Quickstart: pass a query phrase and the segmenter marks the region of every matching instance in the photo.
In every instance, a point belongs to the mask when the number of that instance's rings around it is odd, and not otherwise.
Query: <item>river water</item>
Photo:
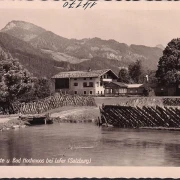
[[[44,165],[51,166],[51,165],[62,166],[71,165],[76,166],[80,165],[91,166],[180,166],[180,131],[174,131],[141,130],[133,129],[125,129],[101,127],[100,128],[92,123],[79,123],[75,124],[69,123],[56,123],[51,125],[42,125],[14,130],[10,130],[5,132],[0,132],[0,160],[4,159],[4,163],[1,162],[0,165],[36,165],[40,166]],[[10,160],[8,164],[8,159]]]

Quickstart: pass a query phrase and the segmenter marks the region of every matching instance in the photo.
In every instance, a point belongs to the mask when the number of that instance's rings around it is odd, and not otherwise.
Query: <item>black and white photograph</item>
[[[63,166],[74,167],[83,166],[142,167],[180,167],[180,23],[179,19],[180,11],[167,9],[159,10],[142,10],[132,9],[126,10],[115,8],[97,8],[102,6],[102,2],[90,2],[77,8],[79,1],[72,5],[67,1],[58,4],[62,9],[24,8],[0,8],[0,166]]]

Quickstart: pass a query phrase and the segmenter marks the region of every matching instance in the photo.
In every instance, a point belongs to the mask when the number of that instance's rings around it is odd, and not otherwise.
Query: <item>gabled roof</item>
[[[94,77],[99,77],[110,71],[117,79],[119,77],[110,69],[105,69],[103,70],[99,70],[83,71],[73,71],[61,72],[52,77],[52,78],[56,79],[57,78],[79,78]]]

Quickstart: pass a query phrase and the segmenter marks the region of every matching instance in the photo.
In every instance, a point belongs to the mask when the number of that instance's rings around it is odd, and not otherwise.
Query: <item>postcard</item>
[[[146,177],[175,178],[179,177],[180,157],[180,38],[180,3],[176,1],[89,1],[85,0],[63,1],[5,1],[0,1],[0,173],[0,177],[51,177],[55,178],[62,177],[72,178],[77,177],[105,177],[114,178],[118,177],[135,178]]]

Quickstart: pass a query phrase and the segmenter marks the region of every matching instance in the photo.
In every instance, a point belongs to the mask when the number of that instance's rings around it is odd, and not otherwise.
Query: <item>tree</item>
[[[21,96],[31,90],[33,86],[33,82],[31,76],[31,74],[25,69],[23,69],[23,68],[18,61],[18,60],[12,58],[12,56],[8,53],[4,52],[1,48],[0,51],[0,102],[1,106],[5,106],[9,109],[10,113],[13,113],[12,103],[19,99]]]
[[[128,70],[124,68],[120,69],[118,76],[118,82],[129,83],[130,83],[131,80],[129,74]]]
[[[133,81],[135,83],[143,83],[144,79],[144,72],[142,66],[142,64],[140,60],[138,60],[135,62],[130,64],[128,68],[129,69],[129,73],[130,77]]]
[[[163,85],[173,85],[171,84],[178,85],[176,84],[180,83],[180,79],[179,75],[180,69],[180,38],[176,39],[174,39],[170,41],[163,52],[163,56],[160,59],[158,63],[158,68],[156,72],[156,76],[158,80],[159,83]]]
[[[148,83],[153,84],[157,84],[158,83],[158,79],[156,77],[156,70],[148,70],[146,73],[146,74],[148,77]]]
[[[145,82],[143,85],[144,89],[143,92],[144,96],[154,96],[155,94],[154,90],[150,87],[148,82]]]
[[[19,100],[21,102],[27,102],[34,101],[45,98],[46,97],[50,96],[51,92],[50,93],[49,82],[46,78],[39,78],[39,79],[34,77],[33,80],[33,88],[29,91],[22,95]]]
[[[38,97],[36,98],[40,99],[50,96],[49,82],[48,81],[46,78],[41,78],[37,80],[34,87],[35,91],[34,93],[35,97]]]

